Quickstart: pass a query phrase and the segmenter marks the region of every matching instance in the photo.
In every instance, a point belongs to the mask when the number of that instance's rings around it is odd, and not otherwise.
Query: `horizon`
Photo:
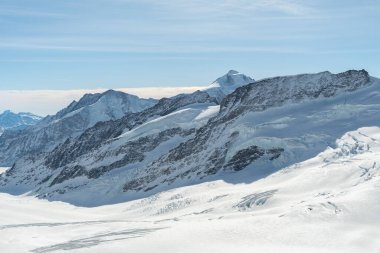
[[[45,0],[27,1],[4,0],[0,4],[0,17],[2,21],[2,32],[0,36],[0,94],[6,101],[0,103],[0,110],[28,111],[42,115],[52,114],[71,101],[79,98],[83,91],[115,89],[115,90],[140,89],[138,96],[147,97],[140,91],[172,87],[179,90],[205,86],[231,69],[235,69],[257,80],[270,77],[327,71],[337,73],[352,69],[365,69],[373,76],[380,76],[380,50],[378,30],[380,2],[373,0],[358,1],[350,0],[311,0],[307,1],[293,0],[213,0],[206,2],[198,0],[159,1],[115,0],[49,1]],[[46,91],[64,91],[62,97],[56,100],[50,98],[51,92],[44,95]],[[30,93],[39,92],[44,96],[43,101],[31,97]],[[19,91],[20,95],[10,98],[11,91]]]
[[[111,90],[119,91],[147,99],[151,98],[156,99],[160,99],[166,97],[171,97],[183,93],[190,93],[207,88],[211,84],[216,81],[216,79],[226,74],[231,71],[236,71],[236,70],[231,69],[213,80],[214,81],[204,85],[198,86],[182,86],[160,87],[140,87],[118,88],[105,88],[83,89],[72,89],[70,90],[60,89],[28,90],[0,90],[0,95],[3,99],[0,102],[0,114],[9,111],[16,113],[32,113],[32,114],[44,117],[55,114],[59,111],[65,108],[72,102],[80,100],[85,94],[89,94],[102,93]],[[310,74],[318,74],[326,71],[335,74],[344,72],[355,69],[347,69],[347,70],[340,72],[332,72],[328,70],[311,73],[299,73],[295,75]],[[256,82],[264,79],[278,77],[278,75],[257,79],[251,75],[237,71],[237,72],[253,78]],[[14,104],[15,100],[23,101],[23,104]],[[372,77],[376,77],[368,73]],[[282,75],[285,76],[292,76],[290,75]],[[367,71],[366,69],[361,69]],[[32,110],[25,109],[27,108]]]

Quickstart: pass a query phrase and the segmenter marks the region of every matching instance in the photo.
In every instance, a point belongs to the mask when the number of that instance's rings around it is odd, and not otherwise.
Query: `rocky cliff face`
[[[21,189],[44,198],[68,201],[80,205],[94,205],[117,202],[147,195],[177,186],[190,184],[211,178],[223,179],[235,183],[256,180],[287,166],[315,156],[330,146],[334,146],[335,141],[348,131],[380,122],[380,82],[363,71],[349,71],[339,74],[324,73],[279,77],[262,80],[239,88],[224,99],[218,107],[216,99],[201,91],[160,100],[156,105],[140,112],[128,114],[120,119],[98,123],[78,136],[73,137],[46,154],[34,155],[20,160],[1,178],[0,182],[2,190]],[[241,170],[247,171],[250,177],[238,177]]]
[[[340,93],[345,92],[353,91],[361,87],[366,85],[370,82],[370,78],[368,74],[365,70],[357,71],[352,70],[343,73],[335,74],[328,72],[324,72],[312,75],[308,74],[292,76],[279,77],[262,80],[253,84],[238,88],[234,93],[223,101],[221,105],[221,111],[220,118],[225,116],[234,117],[246,111],[261,111],[274,106],[280,106],[286,103],[296,103],[308,99],[315,99],[323,97],[332,97]]]

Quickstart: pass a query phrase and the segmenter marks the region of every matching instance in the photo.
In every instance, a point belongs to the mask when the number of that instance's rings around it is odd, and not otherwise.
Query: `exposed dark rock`
[[[77,177],[84,176],[88,174],[86,169],[82,166],[78,165],[76,165],[72,167],[67,167],[62,170],[58,176],[54,178],[50,185],[51,186],[61,183],[69,179],[75,178]]]
[[[265,150],[262,149],[257,146],[251,146],[251,147],[244,149],[238,151],[223,167],[225,169],[231,169],[235,171],[239,171],[241,170],[250,164],[254,161],[261,157],[265,154]]]
[[[221,103],[221,112],[217,119],[223,123],[231,120],[246,111],[262,111],[270,107],[280,106],[288,101],[296,102],[308,98],[314,99],[320,97],[331,97],[342,92],[353,91],[362,86],[366,85],[371,81],[367,71],[363,70],[358,71],[353,70],[337,74],[332,74],[328,72],[324,72],[312,75],[308,74],[292,76],[278,77],[266,79],[244,86],[237,88],[235,92],[226,97]]]

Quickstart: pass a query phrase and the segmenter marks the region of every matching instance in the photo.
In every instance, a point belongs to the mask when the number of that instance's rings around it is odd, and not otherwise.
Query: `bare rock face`
[[[371,81],[367,71],[363,70],[357,71],[351,70],[346,72],[337,74],[332,74],[329,72],[324,72],[316,74],[306,74],[293,76],[277,77],[262,80],[249,85],[238,88],[235,92],[222,101],[220,118],[225,117],[227,120],[247,111],[261,111],[274,106],[280,106],[288,102],[298,102],[303,100],[314,99],[322,97],[332,97],[341,93],[353,91],[361,87],[366,85]]]

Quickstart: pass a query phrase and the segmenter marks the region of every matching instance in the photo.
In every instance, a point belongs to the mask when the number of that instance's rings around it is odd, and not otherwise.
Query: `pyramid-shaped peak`
[[[236,86],[236,87],[248,84],[254,82],[254,79],[250,77],[235,70],[230,70],[224,75],[217,79],[213,82],[214,86],[216,84],[221,87],[232,86]]]

